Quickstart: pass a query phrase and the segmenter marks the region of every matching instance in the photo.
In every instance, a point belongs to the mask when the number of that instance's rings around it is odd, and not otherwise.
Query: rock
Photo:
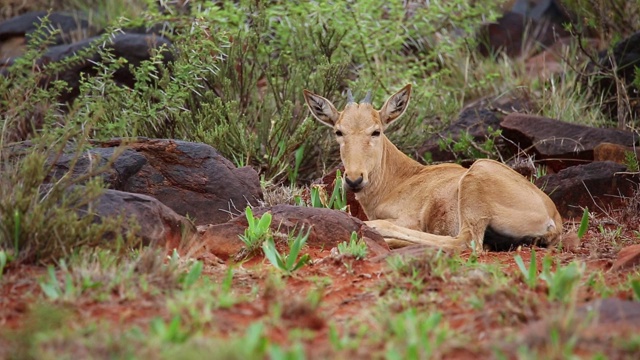
[[[569,232],[564,234],[563,233],[561,241],[562,249],[565,251],[573,252],[577,250],[581,243],[581,241],[576,232]]]
[[[420,158],[424,158],[434,162],[453,161],[460,157],[467,158],[463,155],[455,152],[449,147],[442,148],[440,144],[443,139],[451,138],[455,143],[467,132],[476,143],[484,143],[490,135],[489,128],[495,131],[499,129],[500,123],[499,117],[492,111],[481,105],[466,108],[460,113],[458,119],[445,129],[431,136],[418,148],[417,153]]]
[[[583,304],[576,308],[572,317],[565,312],[559,312],[541,320],[528,324],[520,333],[520,341],[530,346],[542,346],[552,341],[550,334],[554,328],[560,337],[559,341],[563,343],[570,338],[577,339],[587,343],[597,340],[603,340],[612,339],[624,334],[636,334],[640,329],[640,302],[622,300],[615,298],[608,298]]]
[[[113,36],[106,40],[101,37],[93,37],[74,43],[50,47],[38,62],[38,65],[43,66],[52,62],[58,62],[81,51],[86,49],[95,44],[100,44],[99,48],[112,52],[115,59],[121,58],[126,59],[127,63],[114,72],[113,78],[116,83],[124,86],[133,87],[136,81],[130,70],[130,66],[138,67],[142,61],[150,59],[153,49],[164,48],[162,55],[162,61],[165,65],[173,61],[172,44],[169,40],[159,35],[151,34],[124,33]],[[97,51],[88,56],[83,60],[61,71],[54,76],[44,81],[42,85],[46,86],[53,80],[64,80],[70,88],[59,100],[64,103],[71,101],[79,94],[79,87],[82,76],[94,76],[97,72],[97,65],[105,61]]]
[[[611,51],[609,47],[599,53],[596,62],[587,63],[585,74],[581,79],[583,84],[592,88],[592,99],[603,102],[603,110],[622,128],[627,120],[640,116],[640,89],[634,83],[636,67],[640,66],[640,30],[616,44]],[[624,86],[617,85],[620,80]],[[617,108],[622,105],[621,109]]]
[[[626,167],[622,165],[606,161],[608,162],[596,162],[572,167],[562,170],[556,174],[551,174],[538,178],[534,183],[551,197],[562,217],[580,217],[584,211],[580,207],[588,207],[590,211],[606,211],[612,207],[618,206],[624,203],[623,197],[633,196],[640,182],[638,175],[619,174],[626,171]]]
[[[54,12],[49,14],[47,11],[33,11],[17,16],[0,23],[0,59],[12,58],[21,56],[26,49],[26,45],[30,38],[35,35],[37,30],[43,24],[43,19],[47,18],[47,26],[42,29],[46,36],[53,35],[50,40],[56,45],[72,42],[73,39],[86,38],[88,33],[92,33],[95,31],[90,28],[87,20],[78,18],[78,14],[69,14]],[[52,31],[55,29],[61,31],[56,34]]]
[[[124,219],[122,233],[126,234],[130,230],[128,220],[135,219],[137,227],[135,234],[143,240],[143,244],[164,247],[168,250],[176,248],[182,243],[183,237],[195,233],[195,227],[186,219],[179,215],[156,199],[145,195],[135,194],[114,190],[107,190],[97,200],[93,209],[98,219],[110,218],[122,215]]]
[[[635,267],[640,264],[640,244],[634,244],[636,245],[627,246],[620,250],[617,257],[610,270],[611,271],[616,271],[630,268]]]
[[[106,38],[98,36],[89,38],[69,44],[63,44],[49,47],[33,67],[37,69],[44,69],[48,64],[59,62],[82,51],[88,50],[91,46],[95,46],[99,49],[110,51],[115,59],[123,58],[127,61],[113,73],[113,80],[119,85],[131,87],[135,86],[135,79],[130,69],[131,66],[138,67],[143,60],[149,60],[154,49],[163,48],[161,61],[165,65],[174,60],[172,43],[167,39],[161,36],[153,34],[121,33],[114,36]],[[41,80],[39,85],[46,88],[52,81],[59,80],[65,81],[69,87],[56,99],[63,104],[73,101],[79,94],[80,79],[84,76],[94,76],[99,70],[97,65],[105,61],[97,49],[79,61],[74,62],[52,75]],[[7,67],[3,68],[1,74],[6,77],[11,71],[12,59],[6,61]]]
[[[606,142],[630,146],[638,143],[638,136],[632,132],[613,129],[598,128],[568,123],[553,119],[531,115],[514,113],[507,116],[501,121],[502,135],[512,143],[536,156],[536,160],[541,161],[553,171],[557,172],[567,167],[593,161],[594,157],[594,148],[601,143]]]
[[[298,231],[304,227],[305,229],[312,228],[310,235],[307,242],[307,246],[319,249],[331,249],[344,241],[348,241],[353,231],[357,232],[360,237],[364,237],[369,249],[368,257],[374,257],[390,251],[384,240],[379,234],[359,220],[344,212],[322,208],[303,207],[287,205],[278,205],[268,208],[254,208],[254,216],[258,217],[268,211],[273,215],[271,228],[274,232],[286,234]],[[202,231],[200,240],[209,251],[224,260],[231,258],[241,250],[244,245],[238,236],[243,234],[248,225],[246,218],[243,214],[223,224],[209,226]]]
[[[508,57],[517,57],[521,53],[524,29],[526,26],[526,21],[523,15],[508,11],[493,23],[484,24],[479,30],[477,35],[478,41],[478,51],[484,56],[496,55],[503,51]]]
[[[494,55],[503,52],[508,56],[513,58],[534,53],[541,48],[549,47],[559,38],[569,35],[563,24],[571,22],[570,17],[556,1],[541,0],[535,1],[522,1],[515,1],[510,11],[506,11],[496,22],[483,25],[478,32],[478,51],[484,56]]]
[[[132,142],[126,144],[120,139],[97,143],[101,147],[88,150],[77,161],[73,153],[64,154],[55,162],[52,178],[59,177],[70,171],[75,176],[84,175],[98,168],[108,166],[105,172],[100,174],[111,189],[124,191],[152,196],[181,215],[190,217],[198,225],[224,223],[232,217],[231,212],[239,213],[248,205],[256,206],[263,197],[258,175],[251,167],[237,168],[212,147],[205,144],[173,140],[151,139],[140,138]],[[109,161],[117,154],[121,154],[110,164]]]
[[[617,144],[607,143],[603,143],[598,145],[594,148],[594,161],[612,161],[621,164],[626,165],[627,161],[627,158],[629,155],[634,156],[636,160],[640,159],[640,148],[636,147],[630,147]]]
[[[565,59],[578,59],[573,61],[586,61],[587,56],[581,52],[574,51],[577,43],[577,38],[569,36],[559,39],[552,45],[536,55],[531,57],[525,61],[525,68],[529,77],[535,78],[548,79],[555,75],[561,76],[567,67]],[[600,47],[600,41],[596,39],[581,39],[583,42],[582,46],[588,51],[597,51]]]

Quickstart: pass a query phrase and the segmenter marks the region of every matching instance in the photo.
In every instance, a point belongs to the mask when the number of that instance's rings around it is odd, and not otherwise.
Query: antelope
[[[445,249],[461,249],[472,246],[482,252],[485,244],[494,248],[507,250],[521,244],[553,245],[562,239],[562,219],[551,199],[523,176],[502,163],[487,159],[476,160],[469,169],[456,164],[423,165],[401,152],[384,134],[385,130],[406,111],[411,95],[410,83],[389,98],[379,111],[372,106],[370,91],[361,103],[356,103],[350,90],[345,108],[340,112],[325,98],[304,89],[304,99],[313,117],[321,123],[333,128],[340,150],[341,159],[345,169],[343,182],[348,190],[353,191],[369,220],[365,223],[378,231],[392,248],[416,244],[422,244]]]

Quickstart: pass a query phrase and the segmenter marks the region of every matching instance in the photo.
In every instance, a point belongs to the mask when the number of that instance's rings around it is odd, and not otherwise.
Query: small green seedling
[[[536,253],[534,249],[531,249],[531,253],[530,264],[528,270],[520,255],[517,255],[514,257],[515,261],[519,268],[522,274],[525,279],[525,281],[529,288],[534,288],[536,287],[538,275],[537,272]]]
[[[62,285],[57,279],[54,267],[50,265],[47,270],[48,278],[39,284],[43,292],[49,299],[54,301],[60,299],[69,300],[76,296],[79,292],[75,285],[70,272],[69,272],[65,261],[61,259],[60,266],[64,271],[65,275],[64,280]]]
[[[350,255],[354,257],[358,260],[365,259],[367,252],[367,245],[362,239],[358,239],[358,234],[354,230],[351,234],[350,239],[348,243],[345,241],[338,244],[338,252],[343,255]]]
[[[301,229],[299,233],[293,241],[289,242],[289,246],[290,250],[289,255],[284,255],[278,252],[274,242],[273,237],[269,237],[262,245],[263,250],[266,257],[275,267],[289,275],[308,263],[310,259],[309,254],[304,254],[298,261],[298,256],[302,248],[305,244],[310,233],[311,228],[303,235],[304,229]]]
[[[553,260],[547,256],[543,261],[543,267],[542,272],[539,277],[548,284],[548,296],[550,300],[559,300],[563,302],[567,302],[575,287],[583,274],[585,268],[584,263],[571,262],[571,263],[565,266],[558,266],[555,272],[551,272],[551,265]]]
[[[150,323],[150,330],[152,334],[160,338],[164,342],[172,343],[176,344],[185,342],[189,338],[189,333],[182,329],[181,322],[181,318],[178,316],[174,316],[170,322],[167,325],[162,318],[154,318]]]
[[[245,231],[244,235],[238,235],[243,242],[248,253],[253,253],[262,245],[265,240],[272,238],[270,228],[272,217],[271,213],[268,212],[263,214],[259,219],[254,217],[250,206],[245,209],[245,213],[248,223],[248,227]]]

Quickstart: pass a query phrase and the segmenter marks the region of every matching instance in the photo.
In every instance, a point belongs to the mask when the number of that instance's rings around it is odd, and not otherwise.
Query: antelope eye
[[[339,137],[343,136],[343,133],[341,131],[337,130],[336,132],[335,130],[335,135]]]
[[[380,136],[380,132],[379,130],[375,130],[371,135],[372,137],[376,137]]]

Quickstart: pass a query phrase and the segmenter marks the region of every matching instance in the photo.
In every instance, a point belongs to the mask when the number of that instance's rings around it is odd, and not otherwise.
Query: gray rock
[[[580,80],[592,89],[592,99],[603,103],[603,109],[614,121],[619,122],[621,117],[626,121],[630,120],[629,116],[636,117],[640,115],[640,90],[634,82],[636,69],[640,64],[640,31],[633,34],[614,45],[612,50],[610,46],[599,53],[596,62],[589,62],[586,67],[585,75]],[[623,108],[619,109],[620,102],[618,101],[620,97],[628,101],[622,101]],[[624,93],[618,91],[624,87]],[[621,81],[624,86],[617,86]]]
[[[85,31],[89,30],[89,24],[87,20],[79,18],[76,14],[68,14],[57,12],[49,13],[46,11],[33,11],[17,16],[0,23],[0,43],[1,43],[13,37],[28,37],[34,35],[36,31],[42,24],[44,18],[48,19],[47,27],[43,29],[45,34],[49,35],[53,34],[54,29],[60,30],[60,33],[53,36],[53,40],[54,44],[61,44],[68,39],[70,33],[80,31]]]
[[[553,329],[557,330],[562,342],[571,337],[580,339],[584,341],[607,340],[625,333],[637,333],[640,329],[640,302],[622,300],[615,298],[608,298],[589,302],[576,308],[572,316],[565,313],[553,314],[543,319],[527,325],[520,333],[521,341],[530,346],[543,346],[551,341],[550,333]]]
[[[520,148],[535,156],[536,160],[541,161],[556,172],[567,167],[593,161],[594,157],[594,148],[604,142],[630,146],[638,143],[638,136],[632,132],[613,129],[598,128],[568,123],[553,119],[531,115],[514,113],[506,116],[501,123],[502,135]]]
[[[633,196],[640,182],[637,175],[625,174],[619,174],[626,171],[626,166],[607,161],[605,162],[597,162],[571,167],[554,174],[550,174],[537,179],[535,184],[548,194],[555,204],[562,217],[580,217],[584,211],[580,207],[588,207],[590,211],[599,212],[601,209],[605,211],[612,207],[623,205],[623,197]]]

